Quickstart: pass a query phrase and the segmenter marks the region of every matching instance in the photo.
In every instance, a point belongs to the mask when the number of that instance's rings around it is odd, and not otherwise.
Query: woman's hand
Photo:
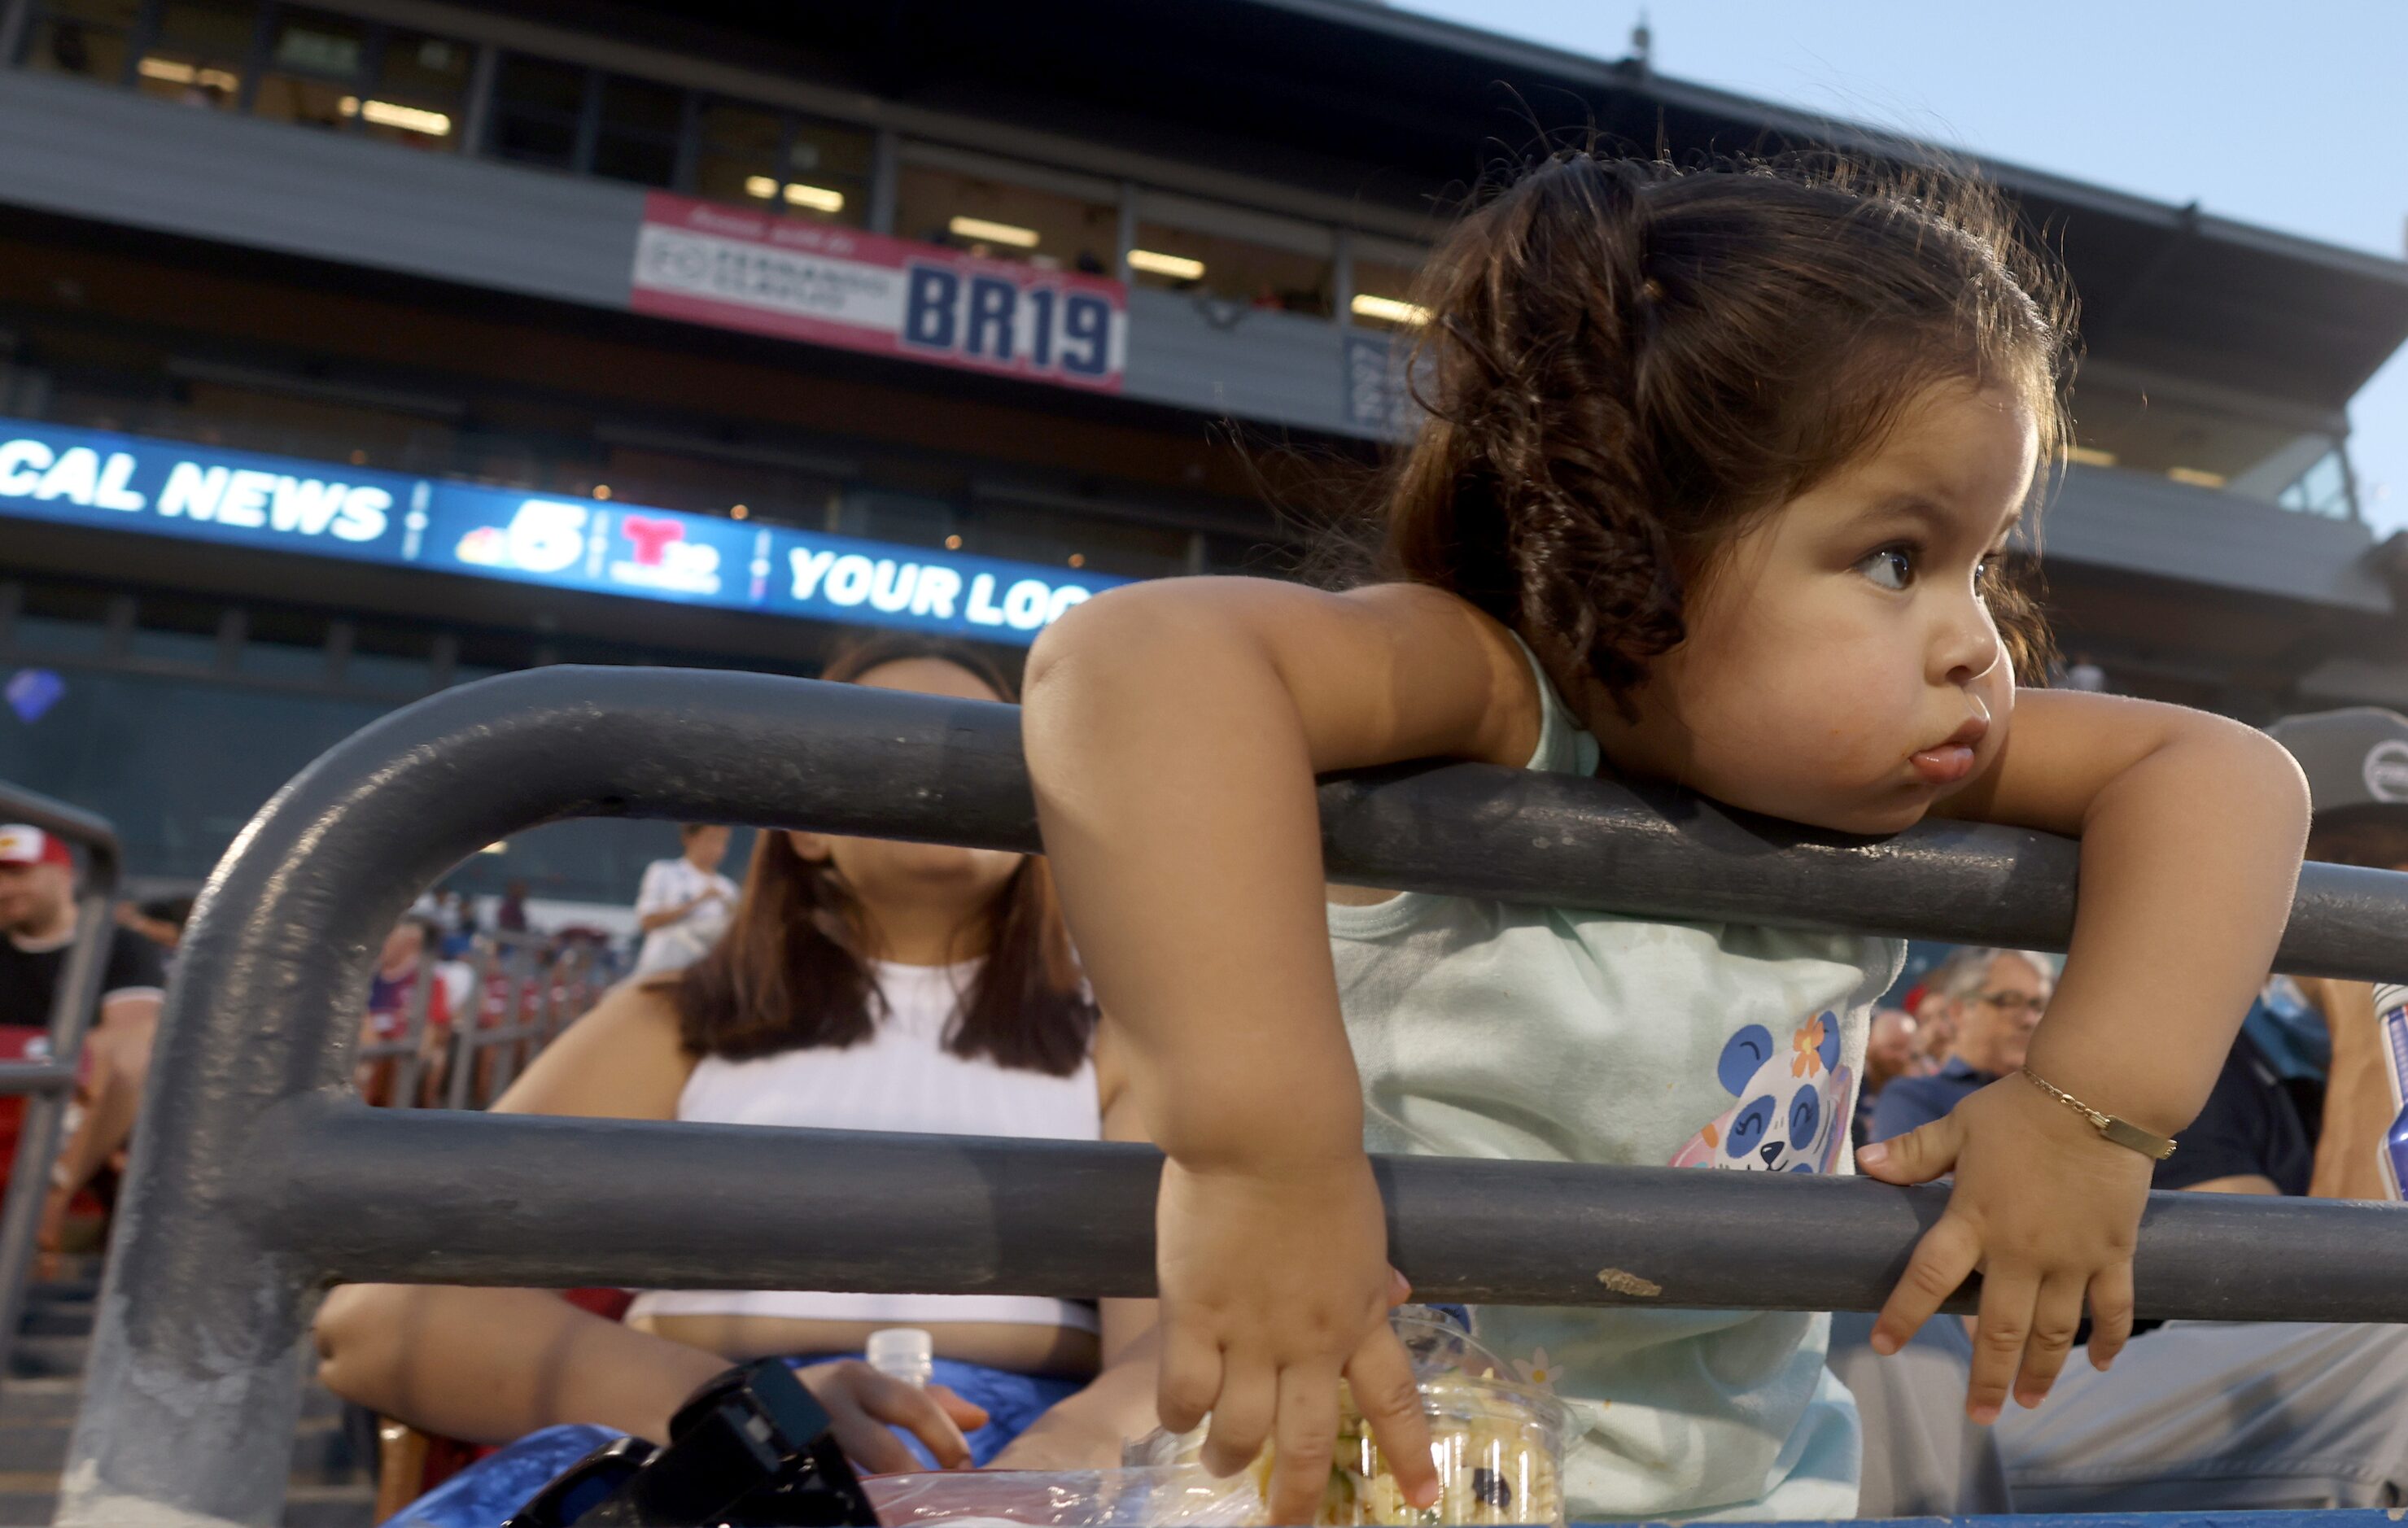
[[[1309,1522],[1325,1489],[1334,1453],[1341,1372],[1410,1502],[1426,1506],[1440,1492],[1426,1426],[1409,1360],[1385,1314],[1406,1292],[1385,1260],[1385,1218],[1368,1159],[1358,1154],[1327,1166],[1199,1172],[1166,1162],[1157,1212],[1163,1339],[1159,1403],[1164,1427],[1183,1433],[1211,1416],[1201,1460],[1212,1474],[1226,1478],[1250,1465],[1268,1441],[1276,1450],[1268,1494],[1270,1522]]]
[[[36,1257],[35,1264],[36,1278],[54,1280],[61,1275],[64,1231],[76,1190],[54,1182],[46,1192],[44,1203],[36,1232]]]
[[[2087,1351],[2094,1367],[2104,1371],[2129,1338],[2133,1313],[2132,1254],[2153,1173],[2150,1158],[2102,1138],[2090,1124],[2019,1076],[2007,1076],[1961,1101],[1950,1115],[1910,1134],[1861,1150],[1856,1160],[1868,1175],[1899,1185],[1956,1174],[1947,1211],[1922,1239],[1875,1325],[1870,1342],[1882,1353],[1895,1353],[1977,1268],[1984,1276],[1966,1414],[1980,1425],[1995,1421],[2009,1392],[2025,1407],[2038,1407],[2063,1368],[2087,1299],[2094,1330]]]
[[[846,1360],[801,1368],[796,1375],[828,1412],[836,1439],[848,1456],[872,1475],[922,1469],[921,1464],[889,1429],[890,1425],[905,1429],[922,1441],[942,1469],[968,1468],[972,1461],[964,1433],[986,1425],[989,1414],[941,1386],[918,1387],[877,1372],[859,1360]]]
[[[1081,1414],[1067,1400],[1043,1414],[991,1461],[987,1468],[998,1470],[1085,1471],[1116,1468],[1122,1464],[1125,1433],[1103,1419]]]

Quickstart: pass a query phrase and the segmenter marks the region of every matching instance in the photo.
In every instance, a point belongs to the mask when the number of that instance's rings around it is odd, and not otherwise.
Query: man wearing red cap
[[[45,1220],[46,1241],[53,1235],[72,1197],[129,1135],[160,1008],[164,976],[160,950],[149,940],[113,922],[108,933],[100,999],[86,1049],[88,1108],[74,1128],[61,1158]],[[46,1030],[78,924],[72,857],[64,841],[31,825],[0,823],[0,1028]]]

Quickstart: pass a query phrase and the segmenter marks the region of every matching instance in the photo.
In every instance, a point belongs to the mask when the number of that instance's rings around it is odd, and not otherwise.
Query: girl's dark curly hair
[[[1905,407],[1934,384],[1958,378],[2014,392],[2038,420],[2042,464],[2053,463],[2066,436],[2063,393],[2072,357],[2070,303],[2055,269],[2017,235],[2000,196],[1979,182],[1938,170],[1876,173],[1831,157],[1717,163],[1698,169],[1565,150],[1534,166],[1466,214],[1425,270],[1419,299],[1427,315],[1410,363],[1414,395],[1428,416],[1384,481],[1383,574],[1454,591],[1564,663],[1584,664],[1621,707],[1656,657],[1683,640],[1684,593],[1712,570],[1715,554],[1756,517],[1802,493],[1882,439]],[[2021,682],[2040,682],[2049,657],[2046,632],[2028,593],[2002,577],[1986,595]]]

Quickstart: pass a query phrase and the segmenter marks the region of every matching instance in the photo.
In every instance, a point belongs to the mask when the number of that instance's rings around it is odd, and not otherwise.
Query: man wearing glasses
[[[2043,955],[2010,950],[1960,950],[1934,973],[1928,985],[1944,1000],[1946,1020],[1956,1035],[1953,1048],[1936,1075],[1897,1078],[1884,1089],[1875,1105],[1870,1139],[1885,1140],[1946,1116],[1961,1099],[2023,1065],[2032,1033],[2042,1015],[2053,988],[2054,964]]]
[[[2278,1323],[2144,1323],[2110,1375],[2095,1373],[2077,1354],[2048,1400],[2035,1412],[2011,1408],[1989,1437],[1955,1418],[1971,1355],[1956,1323],[1934,1322],[1894,1360],[1872,1357],[1866,1317],[1836,1317],[1831,1365],[1858,1395],[1866,1427],[1866,1515],[2235,1509],[2388,1504],[2408,1429],[2408,1328]],[[1885,1140],[1942,1118],[1965,1096],[2020,1067],[2051,993],[2053,962],[2038,953],[1989,949],[1960,950],[1933,977],[1956,1031],[1956,1049],[1938,1075],[1893,1079],[1876,1101],[1871,1138]],[[2258,1046],[2239,1035],[2205,1107],[2153,1177],[2156,1190],[2300,1195],[2310,1192],[2317,1157],[2293,1098]],[[2372,1045],[2372,1011],[2360,1026]]]
[[[2042,954],[2006,950],[1968,950],[1952,956],[1935,978],[1956,1030],[1955,1049],[1936,1076],[1897,1078],[1884,1090],[1875,1106],[1871,1139],[1887,1140],[1941,1119],[1971,1092],[2020,1069],[2053,990],[2053,962]],[[2262,1053],[2244,1036],[2238,1039],[2201,1116],[2181,1134],[2181,1150],[2157,1166],[2155,1189],[2301,1195],[2309,1192],[2315,1152],[2299,1113]]]

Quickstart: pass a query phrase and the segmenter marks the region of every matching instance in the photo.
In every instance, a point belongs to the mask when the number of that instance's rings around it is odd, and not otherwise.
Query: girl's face
[[[829,863],[874,918],[888,908],[905,908],[967,919],[991,902],[1025,857],[1007,852],[882,839],[852,837],[788,831],[789,843],[804,860]],[[1002,698],[975,675],[938,658],[902,659],[867,670],[853,681],[861,686],[984,701]]]
[[[1638,720],[1626,721],[1594,683],[1584,688],[1581,708],[1617,769],[1678,782],[1731,806],[1840,831],[1885,835],[1906,827],[1985,771],[2002,745],[2014,700],[2014,676],[1982,590],[2030,490],[2038,431],[2029,408],[2005,391],[1953,382],[1933,388],[1909,407],[1885,442],[1738,536],[1687,606],[1687,638],[1652,664],[1647,681],[1632,694]]]

